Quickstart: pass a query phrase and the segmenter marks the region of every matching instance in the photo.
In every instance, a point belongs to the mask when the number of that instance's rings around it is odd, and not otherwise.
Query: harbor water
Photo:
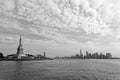
[[[53,60],[35,61],[0,61],[0,80],[120,80],[120,60],[114,59],[113,60],[107,59],[100,60],[98,59],[73,59],[73,60],[68,59],[66,60]]]

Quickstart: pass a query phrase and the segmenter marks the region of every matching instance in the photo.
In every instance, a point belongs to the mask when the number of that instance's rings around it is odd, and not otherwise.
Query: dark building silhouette
[[[6,58],[9,59],[15,59],[16,58],[16,54],[9,54],[11,55],[7,55]]]
[[[99,59],[99,55],[96,51],[95,55],[95,59]]]
[[[112,58],[112,55],[110,53],[106,53],[106,58],[108,59]]]
[[[100,53],[100,54],[99,58],[102,59],[104,59],[104,57],[103,53]]]
[[[75,54],[74,58],[77,59],[81,58],[80,57],[79,54]]]
[[[80,51],[80,59],[83,59],[83,56],[81,48]]]
[[[86,55],[83,57],[87,59],[89,58],[89,53],[90,52],[86,51]]]

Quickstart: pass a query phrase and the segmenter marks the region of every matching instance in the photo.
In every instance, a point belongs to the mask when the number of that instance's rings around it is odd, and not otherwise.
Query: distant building
[[[98,59],[99,59],[99,55],[97,51],[95,54],[95,58]]]
[[[86,51],[86,55],[85,58],[88,59],[89,57],[89,53],[90,52]]]
[[[109,53],[106,53],[106,57],[107,59],[111,59],[112,57],[113,56]]]
[[[25,54],[27,58],[34,59],[36,57],[33,55],[29,54]]]
[[[41,58],[43,56],[40,54],[38,54],[34,57],[37,58]]]
[[[79,54],[75,54],[74,58],[77,59],[81,58],[80,57]]]
[[[9,59],[15,59],[17,57],[16,54],[9,54],[11,55],[7,55],[6,58]]]
[[[80,48],[80,59],[84,58],[83,57],[82,50]]]
[[[99,55],[100,59],[104,59],[106,57],[102,54],[104,53],[100,53],[100,57]]]
[[[43,56],[46,57],[46,52],[45,53],[44,51]]]

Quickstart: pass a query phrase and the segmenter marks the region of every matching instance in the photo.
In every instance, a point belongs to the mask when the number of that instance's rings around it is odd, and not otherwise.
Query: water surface
[[[90,59],[92,60],[56,60],[38,61],[22,61],[24,62],[17,61],[19,62],[13,61],[1,61],[0,64],[0,80],[120,80],[120,60],[94,60]]]

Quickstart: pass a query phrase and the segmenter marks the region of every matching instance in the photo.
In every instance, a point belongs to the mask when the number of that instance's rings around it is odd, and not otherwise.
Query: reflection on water
[[[49,60],[51,61],[47,60],[49,61],[23,61],[25,62],[19,61],[1,61],[0,64],[0,80],[120,80],[120,60]]]
[[[21,79],[22,80],[24,76],[24,72],[22,71],[24,71],[22,65],[24,64],[20,61],[19,61],[15,62],[15,64],[14,73],[13,71],[14,75],[12,76],[13,80],[20,80]]]

